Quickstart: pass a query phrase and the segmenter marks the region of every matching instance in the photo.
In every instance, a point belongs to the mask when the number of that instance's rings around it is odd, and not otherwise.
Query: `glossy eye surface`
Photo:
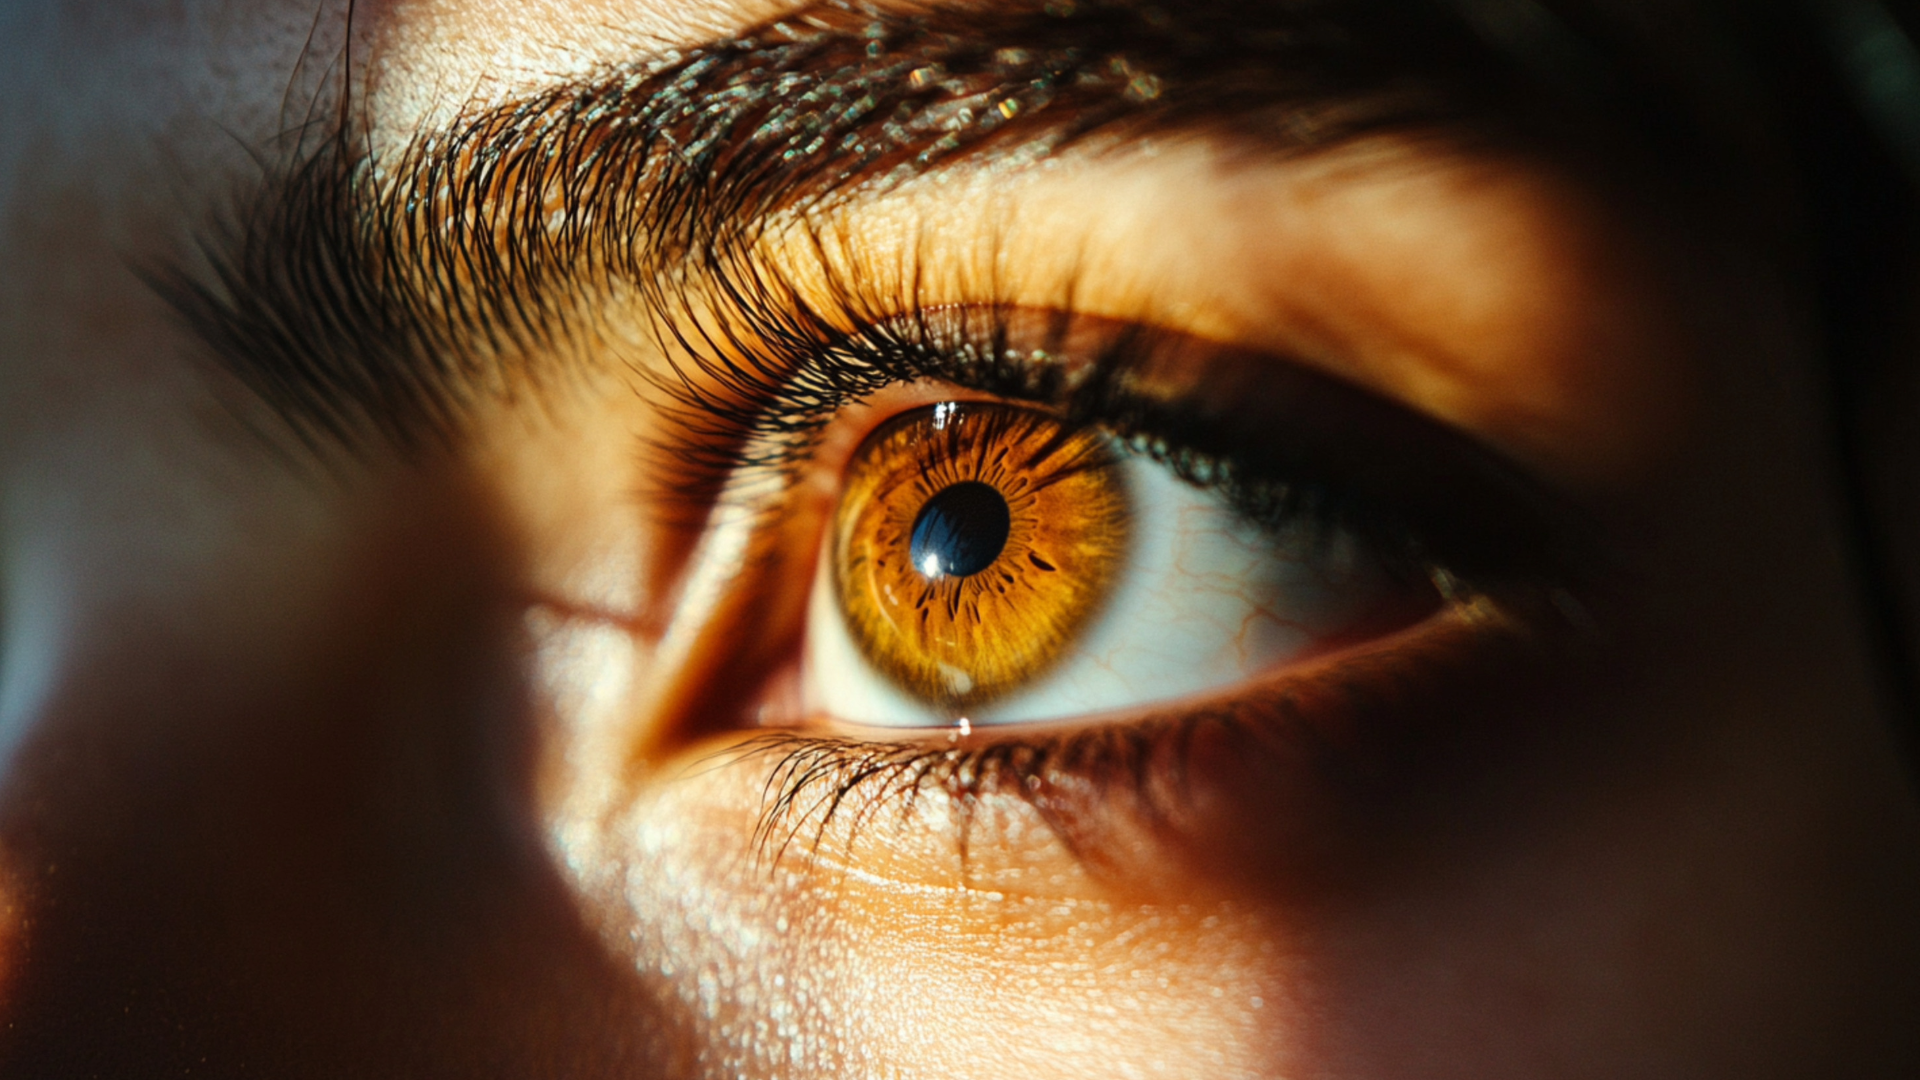
[[[1130,515],[1124,475],[1107,439],[1095,432],[1072,430],[1039,411],[997,404],[943,403],[905,413],[877,429],[855,456],[835,519],[830,554],[833,583],[848,628],[865,658],[897,686],[926,701],[961,709],[997,697],[1049,667],[1104,599],[1112,576],[1125,556]]]
[[[836,719],[884,727],[1034,721],[1118,711],[1228,687],[1303,655],[1362,624],[1407,593],[1351,533],[1303,514],[1257,523],[1216,490],[1097,428],[1074,428],[1044,411],[998,403],[948,402],[904,412],[875,429],[849,463],[809,607],[804,682],[808,708]]]

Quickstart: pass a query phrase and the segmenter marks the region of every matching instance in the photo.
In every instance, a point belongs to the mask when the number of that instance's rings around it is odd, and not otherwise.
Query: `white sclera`
[[[1277,535],[1244,519],[1219,494],[1188,484],[1151,458],[1126,451],[1122,457],[1133,504],[1130,549],[1104,606],[1058,660],[1019,690],[964,711],[973,725],[1055,720],[1121,710],[1225,688],[1272,669],[1355,622],[1379,604],[1389,583],[1351,536],[1301,527]],[[945,706],[917,700],[873,667],[850,636],[824,558],[811,591],[803,666],[803,695],[809,711],[859,725],[933,728],[954,724],[961,715]]]

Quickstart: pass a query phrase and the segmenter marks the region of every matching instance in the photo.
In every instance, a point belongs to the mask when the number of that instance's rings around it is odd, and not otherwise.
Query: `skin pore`
[[[789,779],[754,719],[800,651],[807,587],[843,463],[873,425],[921,403],[1004,398],[1006,389],[907,379],[826,418],[781,516],[686,514],[672,477],[702,444],[687,403],[729,391],[700,359],[759,339],[697,260],[672,294],[591,289],[590,333],[499,354],[562,372],[475,393],[448,443],[310,448],[151,286],[247,190],[337,73],[342,12],[299,4],[100,5],[44,1],[0,15],[9,57],[0,151],[0,1006],[7,1073],[366,1075],[1396,1077],[1905,1075],[1920,1057],[1909,1023],[1920,991],[1920,810],[1895,746],[1845,562],[1816,384],[1811,306],[1787,269],[1681,228],[1539,154],[1400,130],[1292,153],[1180,128],[1091,139],[1047,155],[993,154],[776,214],[736,255],[826,318],[984,305],[1148,323],[1206,355],[1237,348],[1354,387],[1500,456],[1606,543],[1604,569],[1575,589],[1489,588],[1502,619],[1413,619],[1376,655],[1356,646],[1273,678],[1325,707],[1243,738],[1225,724],[1195,738],[1183,801],[1055,764],[999,786],[945,779],[908,802],[855,788],[834,816],[803,786],[783,816],[767,804]],[[716,40],[771,15],[726,4],[362,3],[354,13],[370,145],[394,156],[432,132],[611,66]],[[976,728],[963,749],[1047,736]],[[877,738],[809,716],[797,734]]]

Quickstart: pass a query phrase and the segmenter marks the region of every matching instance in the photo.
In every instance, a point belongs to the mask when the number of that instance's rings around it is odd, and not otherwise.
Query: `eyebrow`
[[[369,151],[367,133],[345,123],[316,150],[268,180],[199,236],[203,267],[148,275],[221,364],[276,412],[306,446],[417,448],[454,442],[475,403],[550,378],[552,368],[588,352],[591,298],[738,250],[779,214],[868,194],[893,182],[990,155],[1051,153],[1071,145],[1155,133],[1211,133],[1282,153],[1315,150],[1386,130],[1447,128],[1489,139],[1513,110],[1518,75],[1446,4],[1380,0],[1190,0],[1169,8],[1139,0],[1062,0],[994,6],[876,9],[829,0],[731,37],[618,65],[503,104],[473,109],[384,157]]]

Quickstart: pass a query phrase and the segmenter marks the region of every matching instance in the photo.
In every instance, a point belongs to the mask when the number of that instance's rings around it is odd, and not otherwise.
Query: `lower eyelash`
[[[1261,794],[1331,810],[1328,821],[1377,821],[1391,804],[1419,799],[1427,789],[1472,784],[1476,769],[1458,766],[1463,757],[1499,753],[1524,743],[1525,706],[1549,680],[1563,684],[1598,652],[1600,633],[1585,611],[1572,614],[1563,590],[1519,586],[1497,598],[1479,594],[1457,596],[1436,628],[1302,675],[1282,674],[1233,698],[1026,736],[951,729],[920,740],[874,740],[782,730],[756,735],[719,753],[725,763],[768,770],[752,849],[771,866],[797,845],[816,856],[829,837],[849,847],[888,813],[906,821],[927,796],[942,799],[954,832],[950,841],[963,867],[984,807],[1009,799],[1029,809],[1083,866],[1099,866],[1112,848],[1114,830],[1176,843],[1187,830],[1218,830],[1220,823],[1191,822],[1195,786],[1215,782],[1193,759],[1198,745],[1223,746],[1284,782]]]
[[[1048,740],[996,742],[971,748],[904,742],[876,742],[784,732],[758,735],[726,752],[733,762],[771,760],[764,805],[753,839],[756,854],[775,863],[798,841],[814,854],[837,823],[849,846],[874,815],[890,808],[906,818],[922,796],[937,795],[958,809],[955,844],[964,860],[975,808],[982,800],[1012,795],[1031,806],[1072,851],[1075,832],[1049,798],[1061,774],[1071,774],[1079,784],[1091,780],[1104,790],[1120,771],[1131,775],[1136,790],[1148,790],[1146,767],[1174,724],[1099,726]],[[1204,722],[1196,715],[1179,724]]]

